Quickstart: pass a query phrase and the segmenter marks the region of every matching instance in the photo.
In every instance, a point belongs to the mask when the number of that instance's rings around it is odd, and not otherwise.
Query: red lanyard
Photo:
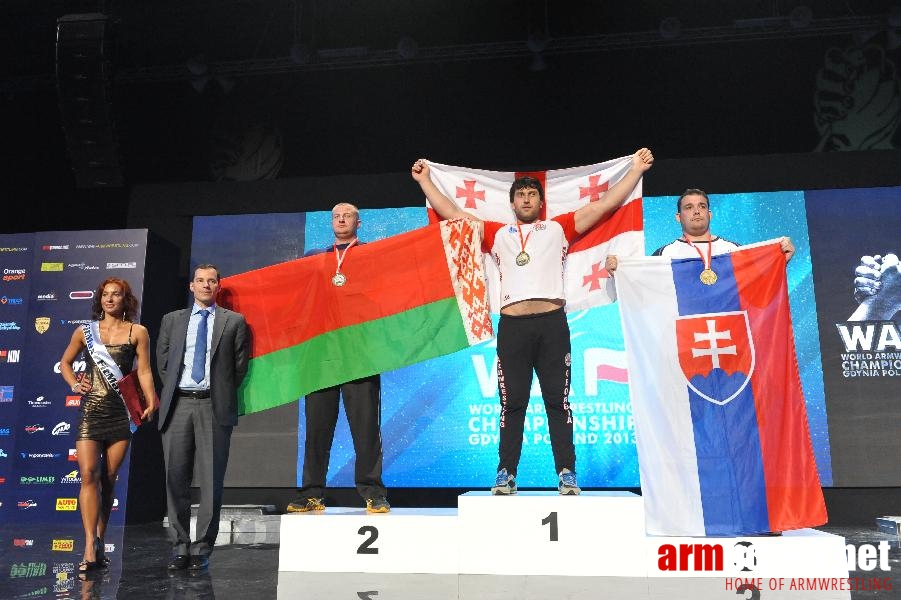
[[[529,238],[534,230],[534,224],[533,229],[529,231],[527,235],[523,239],[523,236],[521,228],[521,224],[517,222],[517,227],[521,243],[521,249],[523,253],[525,253],[525,249]]]
[[[341,253],[337,248],[338,243],[334,245],[334,250],[336,258],[337,263],[336,268],[336,274],[340,273],[340,269],[350,247],[357,243],[358,240],[355,238],[352,242],[348,244],[346,248]]]
[[[687,235],[683,236],[685,240],[698,254],[704,263],[704,268],[708,270],[710,269],[712,257],[712,236],[708,231],[708,250],[706,260],[705,259],[701,250],[701,249],[694,245]]]

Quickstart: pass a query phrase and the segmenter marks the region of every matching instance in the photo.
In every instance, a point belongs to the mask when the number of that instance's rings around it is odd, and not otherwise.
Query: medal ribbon
[[[525,252],[526,245],[530,237],[534,230],[534,225],[532,230],[530,230],[524,239],[521,228],[521,224],[517,222],[517,227],[521,243],[521,249],[522,253],[526,253]]]
[[[334,251],[336,258],[336,262],[337,262],[335,274],[340,274],[340,270],[348,251],[353,245],[357,243],[357,237],[351,242],[349,243],[345,249],[340,253],[337,247],[338,243],[334,245]]]
[[[712,257],[712,236],[708,231],[708,250],[706,260],[701,250],[701,249],[694,245],[687,235],[683,235],[683,237],[688,244],[696,251],[704,264],[705,270],[709,270],[711,265]]]

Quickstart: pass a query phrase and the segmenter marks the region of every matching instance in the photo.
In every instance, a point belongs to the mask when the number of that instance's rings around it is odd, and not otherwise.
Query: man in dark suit
[[[220,288],[218,268],[210,264],[201,264],[195,268],[189,287],[194,297],[193,307],[167,313],[162,320],[156,347],[157,371],[163,384],[158,424],[162,437],[166,471],[169,531],[174,551],[168,570],[201,570],[206,568],[218,533],[223,487],[232,430],[237,423],[237,391],[247,371],[249,349],[247,324],[242,314],[217,306],[216,299]],[[200,492],[195,541],[191,543],[190,530],[191,502],[190,488],[194,472],[195,456],[198,468],[197,476]]]

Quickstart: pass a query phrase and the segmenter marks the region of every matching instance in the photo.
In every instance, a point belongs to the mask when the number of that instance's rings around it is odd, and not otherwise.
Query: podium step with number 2
[[[287,514],[282,516],[279,561],[279,571],[387,573],[425,573],[458,574],[458,529],[457,508],[392,508],[391,513],[369,514],[362,508],[328,507],[325,512],[315,512]]]

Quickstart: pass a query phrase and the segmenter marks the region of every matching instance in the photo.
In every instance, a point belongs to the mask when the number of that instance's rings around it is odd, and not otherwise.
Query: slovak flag
[[[827,522],[825,503],[818,476],[795,353],[783,253],[777,240],[742,247],[728,254],[713,257],[711,267],[718,279],[710,286],[699,280],[704,266],[700,259],[672,259],[659,257],[621,258],[615,276],[625,341],[647,531],[651,535],[686,536],[734,536],[819,526]]]
[[[511,223],[515,220],[509,197],[510,186],[516,178],[527,175],[537,178],[545,189],[545,202],[541,219],[547,219],[576,210],[590,202],[597,201],[628,172],[633,157],[627,156],[596,164],[555,170],[504,172],[465,168],[429,162],[431,178],[439,189],[462,209],[482,220]],[[577,239],[569,248],[565,269],[564,291],[567,311],[579,310],[612,302],[615,298],[615,289],[604,266],[607,255],[640,256],[644,250],[642,202],[642,183],[640,179],[624,204]],[[500,313],[499,273],[494,261],[489,260],[484,262],[491,312]],[[439,220],[433,210],[429,209],[430,223]]]

